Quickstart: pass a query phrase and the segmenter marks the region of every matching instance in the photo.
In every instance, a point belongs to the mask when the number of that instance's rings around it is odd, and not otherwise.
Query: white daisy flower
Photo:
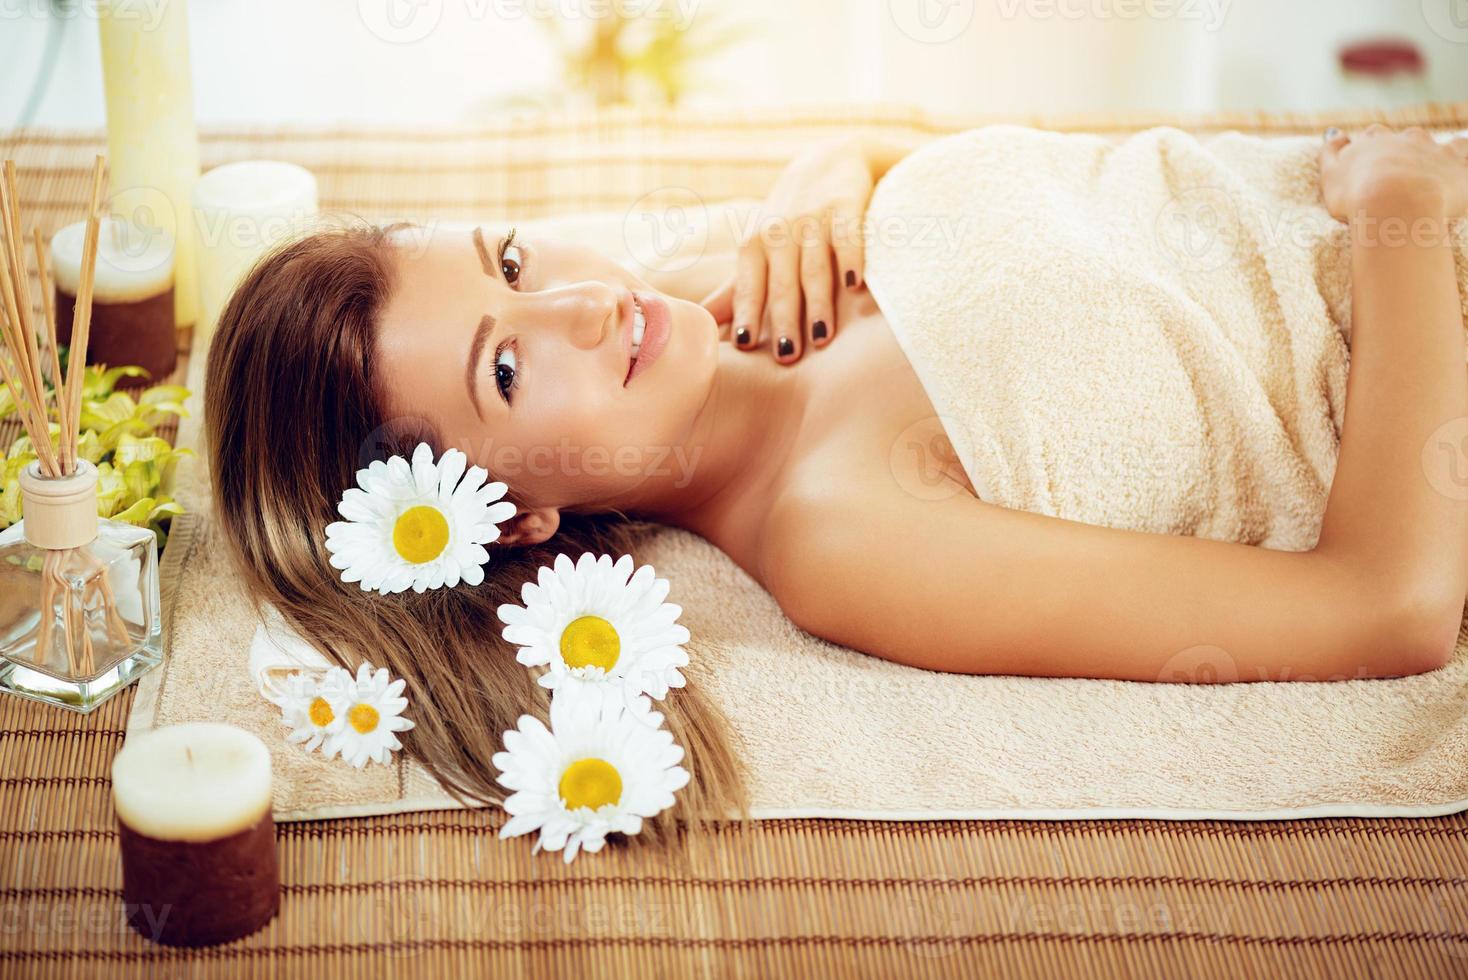
[[[289,678],[275,700],[281,706],[284,725],[293,729],[287,737],[289,743],[301,745],[306,752],[314,751],[342,728],[346,720],[339,711],[341,682],[333,675],[341,668],[334,668],[321,678],[299,673]]]
[[[392,753],[402,747],[395,733],[411,730],[415,723],[401,715],[407,706],[407,699],[401,696],[406,685],[403,679],[392,681],[387,670],[364,663],[359,666],[354,682],[347,672],[337,667],[346,682],[335,685],[337,692],[332,706],[341,719],[341,724],[326,738],[323,752],[329,759],[339,753],[345,761],[360,769],[370,760],[384,765],[390,763]]]
[[[503,482],[486,483],[487,471],[477,466],[466,468],[467,456],[458,450],[447,450],[436,464],[427,443],[420,443],[413,452],[411,464],[401,456],[374,462],[356,473],[358,486],[345,490],[337,509],[344,519],[326,527],[326,544],[332,566],[342,571],[343,581],[360,582],[363,589],[389,594],[412,589],[417,592],[465,583],[478,586],[484,579],[483,565],[490,559],[484,546],[500,538],[499,523],[515,515],[515,505],[502,500],[507,488]]]
[[[567,555],[557,555],[553,568],[539,568],[538,583],[526,582],[522,590],[523,605],[501,604],[497,615],[506,625],[502,633],[506,641],[518,646],[517,660],[527,666],[549,668],[537,679],[541,685],[563,694],[592,694],[632,709],[644,694],[660,699],[686,683],[678,668],[688,665],[688,656],[682,645],[690,639],[688,629],[676,623],[682,608],[665,601],[670,583],[656,577],[651,565],[635,568],[631,556],[623,556],[614,563],[607,555],[597,557],[587,553],[574,564]]]
[[[504,735],[505,750],[492,756],[500,784],[512,792],[503,805],[510,817],[498,835],[507,838],[540,831],[535,850],[563,850],[563,861],[570,863],[579,851],[596,852],[601,850],[609,833],[638,834],[643,821],[674,805],[674,793],[688,784],[690,775],[680,764],[684,753],[667,730],[653,726],[663,720],[656,712],[641,713],[610,703],[573,705],[559,696],[551,698],[550,728],[528,714]]]

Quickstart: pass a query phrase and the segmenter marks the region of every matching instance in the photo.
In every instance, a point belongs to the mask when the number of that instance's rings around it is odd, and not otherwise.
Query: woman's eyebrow
[[[465,381],[469,396],[478,417],[483,420],[482,407],[478,398],[476,381],[478,374],[478,366],[484,349],[495,327],[495,320],[490,314],[484,314],[477,325],[470,347],[466,364]]]
[[[485,242],[481,228],[477,225],[472,232],[472,239],[481,262],[485,274],[493,278],[498,278],[495,265],[491,258],[490,254]]]
[[[476,380],[478,373],[478,368],[482,353],[495,326],[495,320],[490,314],[484,314],[476,327],[466,363],[465,382],[471,402],[479,419],[483,419],[482,407],[478,397]],[[480,227],[476,226],[473,230],[471,236],[485,274],[495,278],[494,267]]]

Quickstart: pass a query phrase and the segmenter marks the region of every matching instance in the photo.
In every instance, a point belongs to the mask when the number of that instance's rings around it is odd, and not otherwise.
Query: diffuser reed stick
[[[0,296],[5,314],[0,339],[6,383],[47,478],[66,477],[76,472],[80,411],[96,263],[105,162],[101,155],[95,158],[79,289],[74,312],[70,361],[64,379],[60,372],[55,310],[49,296],[50,279],[39,228],[31,229],[43,294],[43,307],[53,406],[48,408],[48,393],[25,260],[15,166],[12,160],[5,161],[0,190],[0,225],[5,231],[4,249],[0,249]],[[49,424],[53,409],[59,431],[56,447],[52,446]]]
[[[50,480],[76,476],[79,462],[80,415],[90,323],[106,159],[98,155],[94,164],[80,279],[74,311],[70,355],[64,378],[59,359],[57,323],[45,250],[39,228],[31,228],[41,289],[46,351],[44,362],[33,313],[14,161],[6,160],[0,186],[0,226],[5,236],[0,259],[0,371],[36,454],[42,476]],[[78,559],[90,592],[102,602],[104,629],[117,642],[127,643],[127,626],[118,612],[109,577],[99,561],[86,548],[56,548],[45,552],[41,577],[40,648],[49,650],[55,641],[54,610],[59,610],[62,645],[70,675],[89,676],[96,672],[94,642],[84,611],[88,604],[57,600],[68,592],[68,568]],[[53,413],[58,431],[56,445],[52,444],[50,424]],[[50,373],[49,401],[46,377]]]

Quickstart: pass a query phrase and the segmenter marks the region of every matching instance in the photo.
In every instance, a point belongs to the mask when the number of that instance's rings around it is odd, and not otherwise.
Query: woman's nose
[[[546,329],[562,332],[570,343],[578,348],[589,349],[596,347],[617,330],[622,306],[632,301],[628,290],[597,281],[586,281],[522,294],[522,301],[535,308],[531,312],[535,322],[543,324]]]

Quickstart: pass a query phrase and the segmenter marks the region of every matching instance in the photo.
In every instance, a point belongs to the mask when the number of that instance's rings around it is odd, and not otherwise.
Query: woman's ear
[[[497,543],[512,546],[532,546],[541,544],[550,539],[559,528],[559,509],[554,507],[539,507],[519,510],[515,516],[501,528],[501,535]]]

